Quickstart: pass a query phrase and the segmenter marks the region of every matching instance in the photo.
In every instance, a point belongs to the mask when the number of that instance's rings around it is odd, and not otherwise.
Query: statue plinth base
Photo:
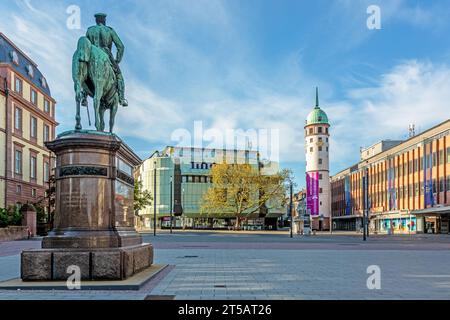
[[[23,281],[44,280],[66,280],[73,272],[75,266],[79,268],[82,280],[123,280],[149,267],[153,262],[153,247],[149,244],[142,243],[142,238],[134,229],[133,195],[134,187],[133,168],[140,163],[139,157],[114,134],[92,131],[72,131],[62,134],[54,141],[46,143],[46,146],[56,154],[56,206],[54,228],[42,242],[42,249],[23,251],[21,257],[21,277]]]

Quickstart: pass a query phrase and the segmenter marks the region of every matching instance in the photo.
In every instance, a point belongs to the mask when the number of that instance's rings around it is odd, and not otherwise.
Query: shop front
[[[424,229],[423,220],[417,217],[409,211],[405,210],[404,211],[390,212],[382,214],[377,215],[374,219],[375,223],[375,232],[381,234],[388,234],[392,235],[397,234],[409,234],[422,233]]]
[[[438,207],[433,207],[421,210],[412,211],[417,217],[423,220],[424,228],[423,232],[431,234],[450,234],[450,206],[436,206]]]

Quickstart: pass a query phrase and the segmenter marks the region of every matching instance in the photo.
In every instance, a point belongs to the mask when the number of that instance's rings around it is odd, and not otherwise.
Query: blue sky
[[[0,1],[0,29],[34,60],[46,77],[57,104],[58,132],[73,128],[74,107],[70,66],[77,39],[94,23],[93,14],[99,11],[108,13],[107,24],[114,27],[126,46],[122,67],[130,106],[126,109],[120,108],[117,118],[117,133],[144,159],[154,150],[177,143],[171,137],[179,128],[193,131],[194,121],[202,121],[204,128],[254,130],[265,129],[279,130],[279,156],[282,167],[293,168],[298,186],[304,185],[304,157],[303,130],[304,120],[314,103],[314,88],[319,85],[321,107],[326,111],[331,123],[330,170],[332,174],[358,161],[360,146],[367,146],[381,139],[402,139],[406,137],[409,123],[415,123],[418,132],[449,118],[450,84],[450,5],[447,0],[439,1],[349,1],[202,0],[156,1]],[[370,30],[366,27],[367,7],[373,3],[381,8],[381,30]],[[66,28],[67,7],[74,4],[81,8],[81,30]]]

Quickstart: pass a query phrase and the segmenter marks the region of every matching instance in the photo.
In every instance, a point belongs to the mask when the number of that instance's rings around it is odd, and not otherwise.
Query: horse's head
[[[78,56],[78,60],[82,62],[89,62],[91,54],[91,47],[92,45],[90,41],[87,37],[83,36],[78,40],[77,49]]]

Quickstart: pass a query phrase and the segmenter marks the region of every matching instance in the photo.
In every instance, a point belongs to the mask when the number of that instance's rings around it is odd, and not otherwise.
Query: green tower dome
[[[304,125],[319,124],[329,124],[327,115],[326,114],[319,106],[318,92],[318,88],[316,86],[316,104],[314,108],[308,115],[306,119],[306,124]]]

